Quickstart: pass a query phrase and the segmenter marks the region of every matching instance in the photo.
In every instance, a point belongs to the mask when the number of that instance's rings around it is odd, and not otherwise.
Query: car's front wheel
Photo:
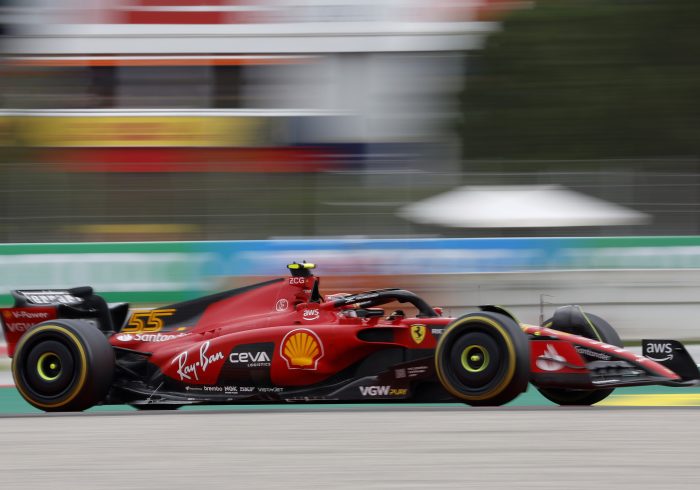
[[[471,405],[487,405],[495,406],[507,403],[526,390],[529,380],[529,349],[528,340],[518,324],[512,319],[500,313],[484,312],[465,314],[447,327],[439,342],[435,352],[436,371],[443,387],[453,396]]]
[[[584,329],[575,322],[565,320],[554,324],[552,317],[545,321],[543,326],[596,340],[623,348],[623,344],[615,329],[606,321],[595,314],[579,311],[585,321]],[[586,406],[595,404],[603,400],[613,393],[614,388],[607,388],[591,390],[577,390],[561,388],[538,388],[539,392],[547,399],[559,405],[571,405]],[[567,308],[579,308],[576,306],[568,306]],[[575,318],[570,315],[562,318]]]

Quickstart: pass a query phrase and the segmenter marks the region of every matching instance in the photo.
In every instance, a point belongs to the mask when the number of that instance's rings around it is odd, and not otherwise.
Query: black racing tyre
[[[16,347],[12,363],[12,371],[16,387],[25,400],[34,406],[45,411],[82,411],[104,400],[112,383],[115,363],[114,351],[104,334],[92,324],[81,320],[52,320],[34,326],[21,337]]]
[[[603,400],[613,393],[614,388],[608,388],[592,390],[578,390],[558,388],[541,388],[537,387],[538,391],[547,399],[559,405],[590,406]],[[584,312],[584,314],[594,326],[596,333],[595,337],[589,332],[580,331],[577,328],[570,325],[559,325],[553,326],[551,318],[545,321],[544,326],[569,333],[586,337],[601,341],[608,344],[623,347],[623,343],[614,328],[606,321],[600,317],[590,313]]]
[[[452,322],[445,330],[435,350],[436,372],[443,387],[453,396],[470,405],[481,406],[497,406],[507,403],[527,389],[530,375],[530,353],[528,340],[518,324],[512,319],[504,315],[490,312],[480,312],[465,315]]]

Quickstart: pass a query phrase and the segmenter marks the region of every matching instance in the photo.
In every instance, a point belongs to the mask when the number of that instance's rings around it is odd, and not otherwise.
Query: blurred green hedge
[[[470,159],[571,159],[689,157],[695,159],[700,151],[700,0],[538,0],[533,8],[514,11],[505,19],[502,30],[489,38],[484,49],[469,60],[470,72],[463,95],[463,135],[465,158]]]

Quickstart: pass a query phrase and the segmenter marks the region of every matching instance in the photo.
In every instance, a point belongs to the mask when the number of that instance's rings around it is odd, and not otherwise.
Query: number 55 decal
[[[127,324],[120,332],[124,333],[153,332],[158,332],[163,328],[164,324],[162,317],[172,316],[176,309],[154,309],[156,310],[141,311],[133,312]]]

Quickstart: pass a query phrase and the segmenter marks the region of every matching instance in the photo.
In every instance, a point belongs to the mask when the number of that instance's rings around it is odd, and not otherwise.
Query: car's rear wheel
[[[623,343],[614,328],[606,321],[600,317],[591,313],[583,312],[594,328],[583,329],[571,324],[562,324],[552,325],[553,319],[549,319],[545,321],[544,326],[576,335],[582,336],[603,342],[612,345],[623,347]],[[586,406],[595,404],[603,400],[613,393],[614,389],[610,388],[591,390],[578,390],[558,388],[538,388],[539,392],[547,399],[559,405],[573,405]]]
[[[471,405],[486,405],[495,406],[507,403],[526,390],[529,379],[529,347],[527,339],[519,326],[513,319],[501,314],[489,312],[480,312],[465,315],[457,319],[447,327],[439,342],[435,352],[436,371],[443,387],[453,396]]]
[[[15,385],[24,399],[34,406],[45,411],[82,411],[104,400],[112,383],[114,368],[114,352],[105,335],[92,324],[79,320],[53,320],[33,326],[23,335],[18,343],[13,357],[12,368]]]

